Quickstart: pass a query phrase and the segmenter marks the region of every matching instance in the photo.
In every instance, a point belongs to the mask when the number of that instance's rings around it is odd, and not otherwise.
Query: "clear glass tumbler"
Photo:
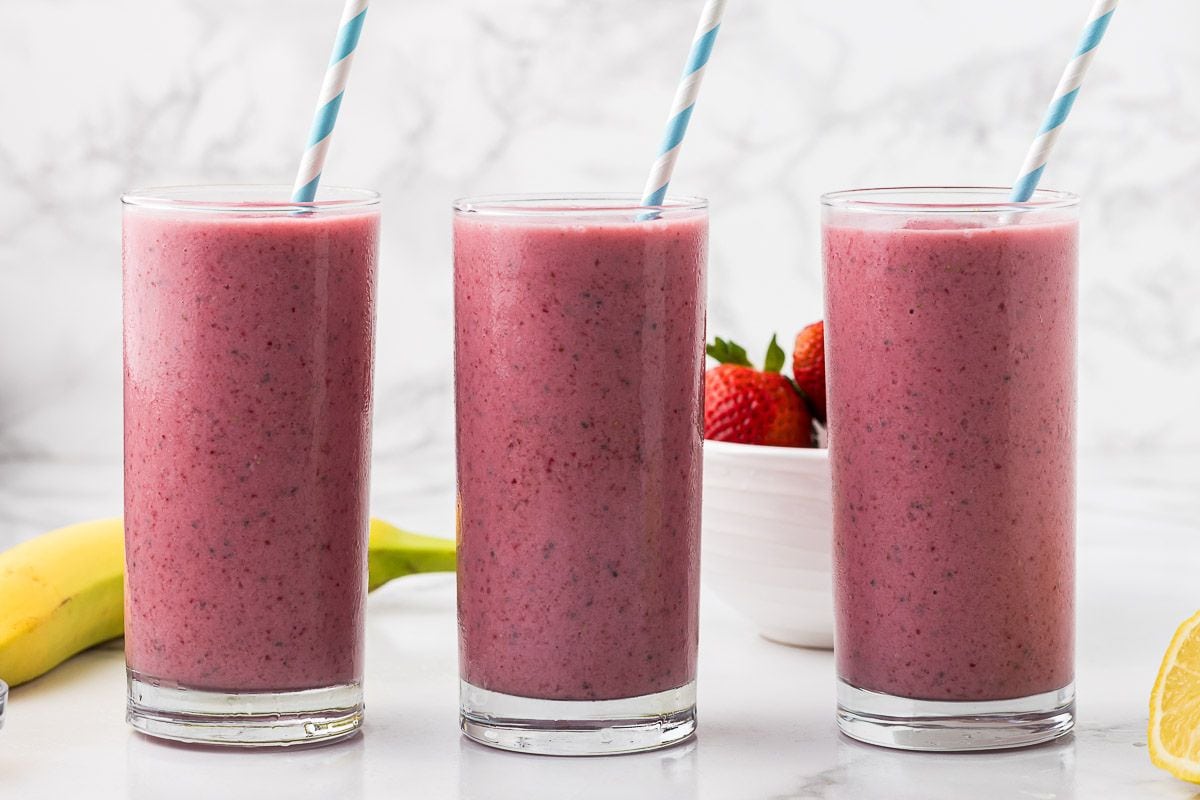
[[[454,219],[460,655],[462,729],[470,738],[495,747],[546,754],[601,754],[653,749],[685,740],[694,732],[698,608],[707,209],[702,199],[672,199],[659,209],[642,208],[635,197],[571,195],[467,199],[456,203]]]
[[[1077,197],[1041,190],[1027,204],[1008,203],[1004,188],[916,188],[848,191],[823,197],[828,410],[834,505],[834,566],[839,725],[847,735],[873,744],[916,750],[977,750],[1033,745],[1068,732],[1074,721],[1074,605]]]
[[[368,493],[379,199],[372,191],[325,188],[315,203],[291,204],[287,187],[212,187],[147,189],[124,195],[123,235],[126,630],[129,723],[156,737],[214,744],[257,746],[324,742],[351,735],[361,727]]]

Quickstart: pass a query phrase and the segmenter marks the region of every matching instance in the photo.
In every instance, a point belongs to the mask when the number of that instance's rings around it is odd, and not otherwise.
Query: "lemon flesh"
[[[1179,626],[1165,654],[1151,694],[1148,736],[1148,748],[1153,763],[1178,778],[1200,784],[1200,611]]]

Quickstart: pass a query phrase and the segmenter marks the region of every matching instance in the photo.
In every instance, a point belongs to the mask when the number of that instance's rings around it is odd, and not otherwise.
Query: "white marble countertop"
[[[348,743],[304,751],[228,752],[160,744],[133,734],[123,723],[124,686],[120,643],[102,647],[13,692],[7,726],[0,733],[0,797],[16,800],[51,798],[266,798],[287,797],[388,798],[689,798],[745,800],[796,798],[976,798],[1194,798],[1199,790],[1151,767],[1145,747],[1146,700],[1162,652],[1177,623],[1200,606],[1195,577],[1200,558],[1200,455],[1084,459],[1080,483],[1079,725],[1075,734],[1044,747],[1002,753],[941,756],[885,751],[838,736],[833,719],[833,661],[830,653],[784,647],[761,640],[718,597],[704,595],[700,665],[700,734],[694,742],[658,753],[597,759],[546,758],[492,751],[465,741],[457,733],[454,592],[450,576],[421,576],[397,582],[372,595],[368,603],[367,726],[363,735]],[[106,513],[98,506],[113,499],[120,474],[83,465],[38,469],[0,465],[0,546],[61,521]],[[386,463],[376,471],[375,483],[398,488],[375,493],[376,513],[433,531],[449,521],[449,486],[404,486]],[[53,486],[91,486],[68,499]]]

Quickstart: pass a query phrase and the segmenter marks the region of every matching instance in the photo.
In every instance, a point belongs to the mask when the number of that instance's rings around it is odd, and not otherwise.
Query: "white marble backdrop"
[[[0,329],[0,543],[79,516],[117,512],[120,501],[119,193],[130,186],[195,182],[289,182],[299,154],[341,5],[340,0],[45,0],[0,2]],[[433,528],[448,529],[452,483],[450,199],[468,193],[550,190],[638,190],[653,153],[701,0],[378,0],[372,6],[326,171],[328,182],[376,187],[386,195],[378,355],[376,503]],[[709,333],[736,337],[757,352],[775,330],[786,338],[820,314],[817,194],[860,185],[944,182],[1002,184],[1011,181],[1092,0],[1009,0],[1005,2],[733,0],[673,186],[713,200]],[[1086,453],[1200,449],[1200,223],[1200,4],[1193,0],[1139,0],[1121,6],[1044,183],[1085,194],[1082,277],[1081,438]]]

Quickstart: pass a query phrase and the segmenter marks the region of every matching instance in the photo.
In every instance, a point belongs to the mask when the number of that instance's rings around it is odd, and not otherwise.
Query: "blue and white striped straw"
[[[1070,112],[1079,92],[1083,80],[1114,13],[1119,0],[1097,0],[1085,27],[1078,47],[1059,83],[1042,125],[1027,155],[1009,199],[1013,202],[1026,202],[1031,198],[1038,185],[1062,127]]]
[[[668,187],[679,152],[694,108],[701,84],[720,26],[727,0],[707,0],[702,14],[682,77],[674,98],[664,137],[660,146],[659,154],[651,170],[643,192],[641,205],[647,207],[660,206],[665,200]]]
[[[368,6],[368,0],[347,0],[341,20],[329,65],[326,71],[306,149],[298,171],[292,194],[292,202],[312,202],[315,198],[331,136],[338,114]]]

